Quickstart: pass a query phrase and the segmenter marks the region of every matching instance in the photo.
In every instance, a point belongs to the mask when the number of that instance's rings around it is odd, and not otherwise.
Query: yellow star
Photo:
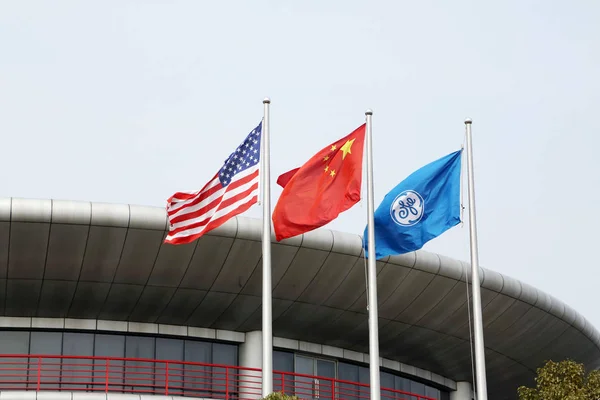
[[[334,177],[336,173],[335,170],[331,170],[330,174],[332,178],[333,177]]]
[[[332,145],[331,150],[331,151],[335,151],[337,149],[336,145]]]
[[[324,170],[326,173],[328,170],[328,166],[326,166]]]
[[[340,149],[343,153],[342,159],[344,159],[345,158],[347,154],[351,154],[351,149],[352,145],[355,140],[354,138],[352,139],[347,141]]]
[[[329,156],[325,156],[323,160],[323,161],[327,161],[329,158]]]

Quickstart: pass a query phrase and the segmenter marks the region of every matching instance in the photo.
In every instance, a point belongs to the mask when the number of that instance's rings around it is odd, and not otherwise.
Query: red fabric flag
[[[284,188],[273,211],[273,224],[277,241],[292,237],[315,229],[327,224],[338,216],[342,212],[350,208],[360,200],[362,176],[362,165],[365,128],[365,123],[350,134],[318,152],[300,168],[288,172],[280,176],[277,182]]]
[[[283,189],[291,179],[300,168],[296,168],[283,174],[278,177],[277,182]]]

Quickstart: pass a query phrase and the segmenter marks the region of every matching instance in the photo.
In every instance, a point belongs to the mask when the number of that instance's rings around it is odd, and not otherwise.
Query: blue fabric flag
[[[387,194],[375,212],[374,218],[376,255],[376,260],[389,255],[402,254],[420,249],[427,242],[443,233],[460,222],[460,205],[461,149],[435,161],[421,168],[413,173]],[[368,247],[367,228],[365,228],[363,241],[366,255]]]

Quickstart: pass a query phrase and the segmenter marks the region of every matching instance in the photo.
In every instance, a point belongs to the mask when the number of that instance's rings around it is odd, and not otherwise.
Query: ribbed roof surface
[[[261,324],[261,221],[247,218],[236,218],[192,244],[180,246],[162,245],[168,223],[164,209],[142,206],[48,200],[12,199],[0,199],[0,313],[5,316],[92,318],[160,323],[242,331],[260,330]],[[378,261],[378,282],[381,356],[425,369],[458,381],[472,380],[465,276],[470,272],[467,264],[436,254],[419,251]],[[272,243],[274,335],[368,352],[368,336],[364,265],[360,236],[322,229],[280,243]],[[561,301],[531,286],[488,269],[481,269],[482,297],[489,391],[491,399],[514,398],[516,385],[529,383],[535,369],[548,359],[573,358],[596,368],[600,359],[600,334],[583,316]]]

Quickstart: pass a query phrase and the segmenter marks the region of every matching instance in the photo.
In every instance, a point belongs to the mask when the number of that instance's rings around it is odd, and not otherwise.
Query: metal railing
[[[177,361],[131,358],[39,355],[0,355],[0,391],[66,391],[131,393],[196,397],[231,400],[244,399],[259,399],[261,395],[261,370],[234,366]],[[369,385],[337,379],[286,372],[274,371],[274,390],[297,396],[302,399],[354,400],[369,398]],[[386,388],[381,388],[381,398],[385,400],[436,400],[427,396]]]

